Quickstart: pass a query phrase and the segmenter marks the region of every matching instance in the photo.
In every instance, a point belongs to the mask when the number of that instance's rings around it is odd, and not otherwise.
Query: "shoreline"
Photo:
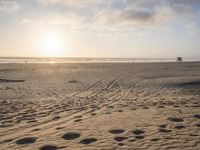
[[[120,63],[124,64],[137,63],[137,64],[148,63],[199,63],[200,61],[185,61],[181,62],[173,61],[156,61],[148,62],[142,61],[144,62],[140,61],[142,62],[118,62],[120,61],[116,62],[104,62],[106,61],[98,62],[83,62],[77,61],[79,62],[75,61],[77,62],[73,61],[75,62],[58,62],[51,61],[47,62],[0,62],[0,64],[122,64]]]

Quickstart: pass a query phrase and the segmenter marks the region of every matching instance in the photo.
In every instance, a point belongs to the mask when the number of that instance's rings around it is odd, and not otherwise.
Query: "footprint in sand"
[[[189,136],[200,136],[198,134],[194,133],[190,133]]]
[[[159,108],[165,108],[165,106],[161,105],[159,106],[157,107]]]
[[[159,138],[155,138],[151,139],[151,141],[156,142],[160,140]]]
[[[122,129],[112,129],[108,131],[113,134],[120,134],[126,131]]]
[[[122,143],[117,144],[120,146],[124,146],[126,144]]]
[[[172,130],[164,128],[159,128],[159,132],[166,133],[172,132]]]
[[[57,127],[56,130],[60,130],[65,128],[64,127]]]
[[[196,126],[199,127],[200,127],[200,123],[197,123]]]
[[[62,138],[66,140],[72,140],[80,137],[80,133],[74,131],[70,131],[72,132],[69,132],[63,135]]]
[[[57,146],[53,145],[45,145],[41,147],[40,146],[39,150],[57,150],[59,148]]]
[[[135,139],[144,139],[144,136],[142,135],[137,135],[136,134]]]
[[[137,140],[133,139],[131,139],[127,142],[135,142]]]
[[[187,128],[183,125],[177,125],[176,124],[175,129],[180,129]]]
[[[61,118],[60,116],[55,116],[51,119],[53,120],[57,120]]]
[[[114,137],[114,140],[118,142],[121,142],[129,138],[121,136],[116,136],[118,137]]]
[[[144,139],[144,136],[140,134],[144,134],[146,132],[140,129],[136,129],[132,131],[132,133],[136,135],[135,138],[136,139]]]
[[[37,138],[33,137],[26,137],[19,139],[15,142],[20,145],[25,144],[30,144],[35,143]]]
[[[144,134],[146,132],[140,129],[136,129],[131,132],[136,135]]]
[[[78,119],[74,120],[74,122],[79,122],[83,120],[81,119]]]
[[[107,106],[107,108],[115,109],[114,108],[114,106]]]
[[[174,122],[183,122],[184,120],[182,118],[172,117],[168,117],[168,120]]]
[[[200,114],[196,114],[192,116],[195,118],[200,119]]]
[[[168,126],[165,124],[163,124],[158,126],[161,128],[166,128]]]
[[[193,108],[200,107],[199,105],[192,105],[189,107],[195,107]]]
[[[79,142],[82,144],[90,144],[97,141],[97,139],[95,138],[86,138],[82,140]]]
[[[97,115],[97,113],[91,113],[92,117],[93,116]]]
[[[82,116],[80,115],[76,116],[73,117],[75,118],[82,118]]]
[[[40,128],[36,128],[31,131],[40,131]]]
[[[149,107],[148,106],[144,106],[143,109],[149,109]]]

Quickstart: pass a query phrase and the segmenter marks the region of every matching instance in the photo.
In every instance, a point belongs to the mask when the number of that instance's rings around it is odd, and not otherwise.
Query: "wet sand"
[[[95,64],[0,64],[0,149],[5,150],[95,150],[172,150],[200,150],[200,62],[189,62],[187,63],[123,63],[119,64],[115,63]]]

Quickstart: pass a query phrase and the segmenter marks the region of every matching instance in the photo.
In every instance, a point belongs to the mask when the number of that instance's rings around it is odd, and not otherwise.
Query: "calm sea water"
[[[175,62],[176,60],[176,58],[28,58],[22,57],[24,58],[18,58],[0,57],[0,63],[125,63],[142,62]],[[190,59],[185,60],[188,61],[197,61],[199,60]]]

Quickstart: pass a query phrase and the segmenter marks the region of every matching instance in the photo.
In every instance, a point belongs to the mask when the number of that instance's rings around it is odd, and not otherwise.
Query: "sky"
[[[181,56],[191,58],[200,58],[200,0],[0,0],[0,57],[85,57],[89,57],[146,58],[171,58]]]

